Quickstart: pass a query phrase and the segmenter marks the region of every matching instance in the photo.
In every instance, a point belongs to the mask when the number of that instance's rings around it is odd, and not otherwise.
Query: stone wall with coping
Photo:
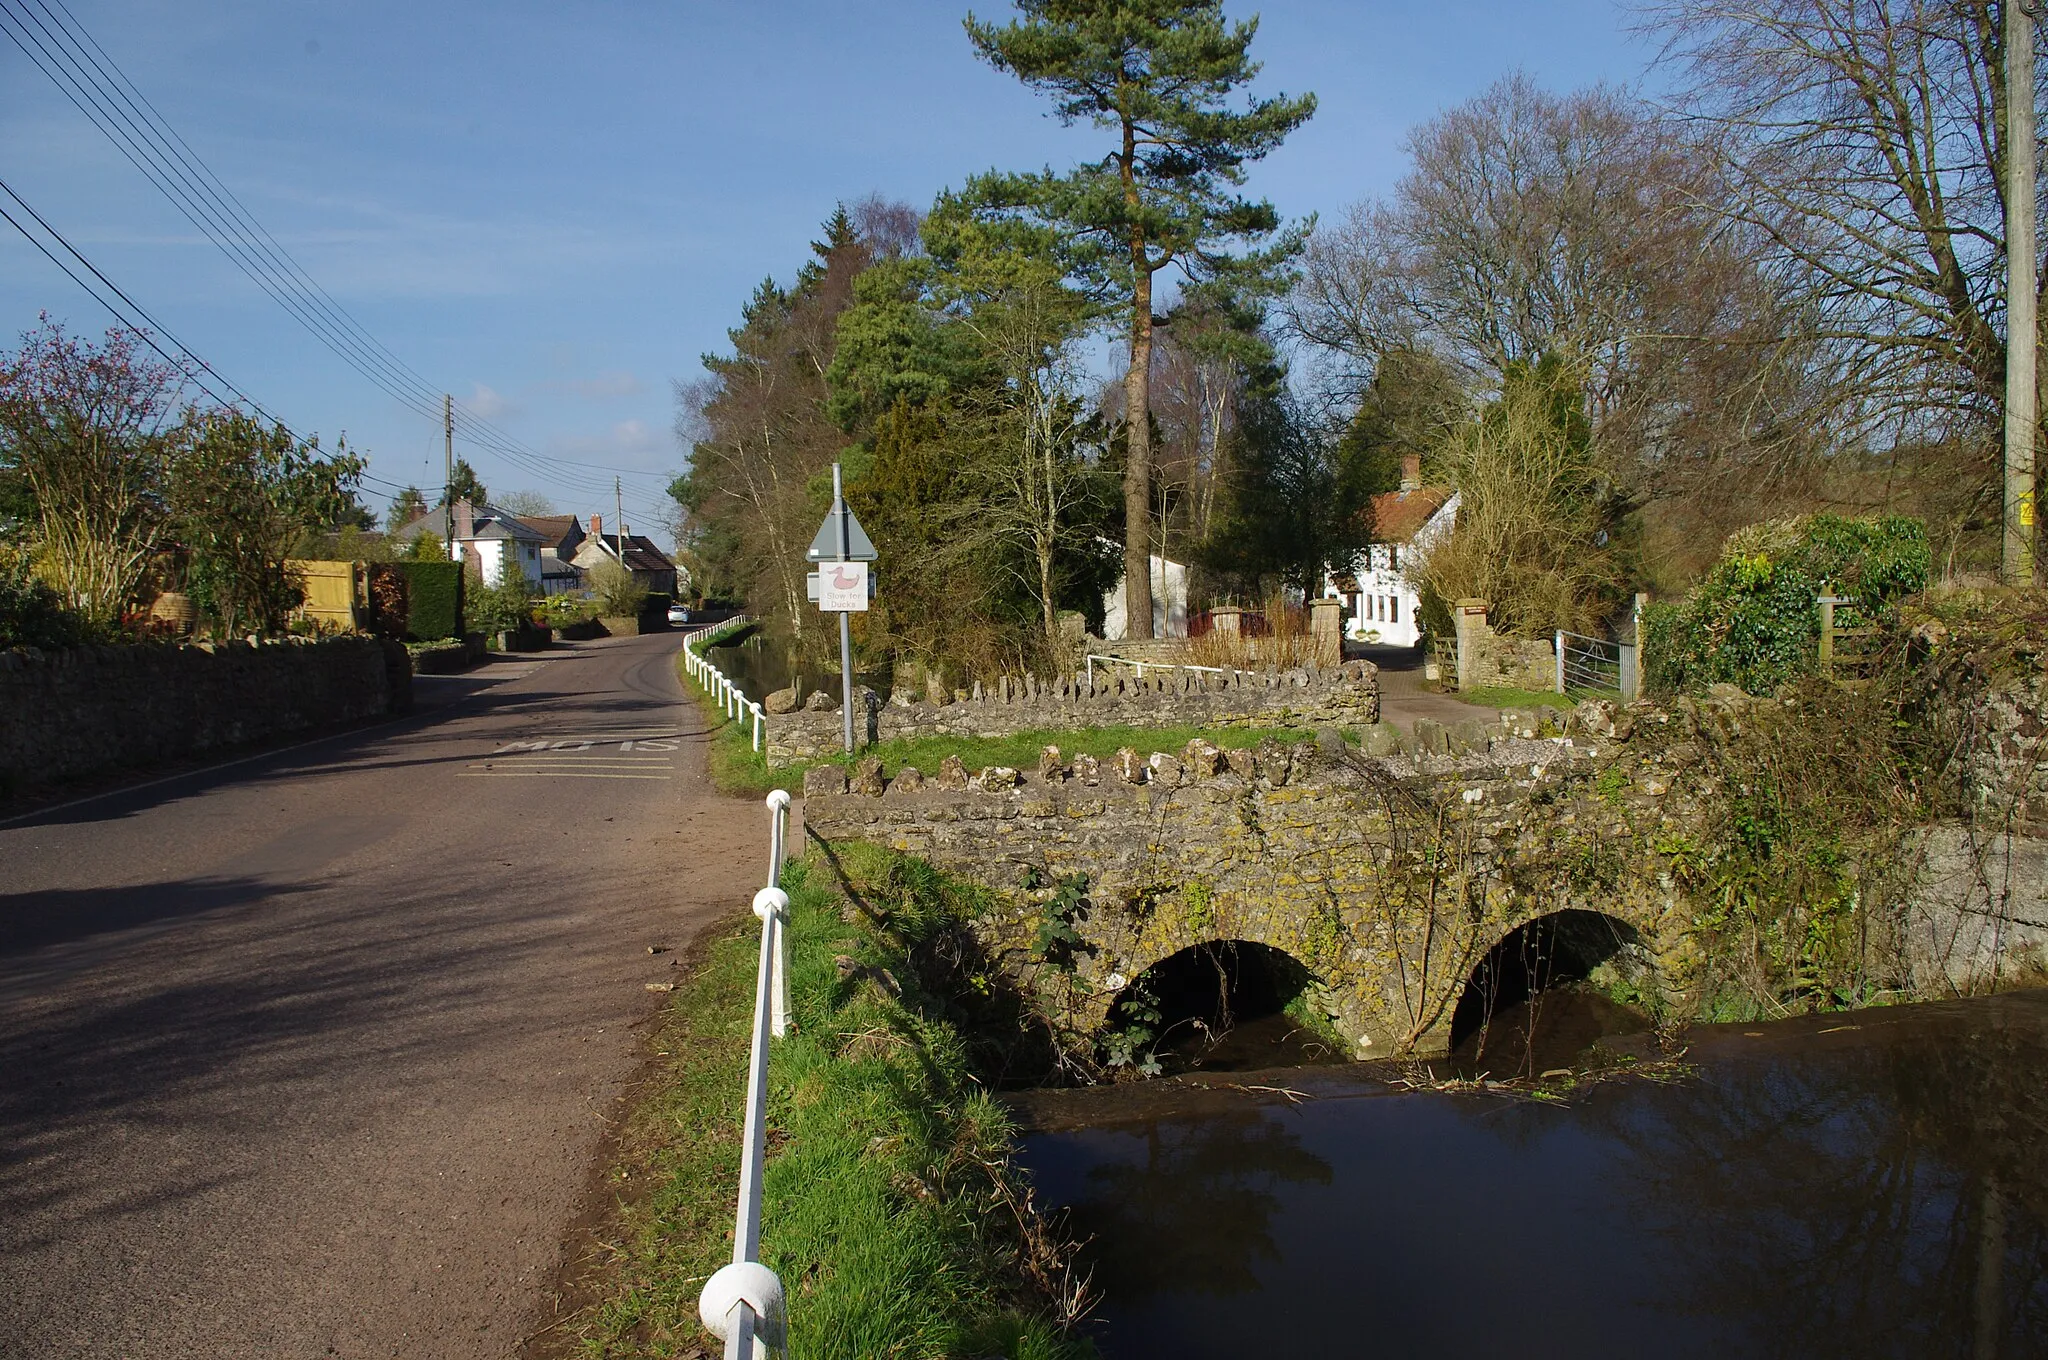
[[[62,781],[114,768],[148,766],[324,726],[360,720],[402,710],[410,703],[411,668],[403,647],[366,636],[189,645],[92,646],[48,652],[25,648],[0,652],[0,792]]]
[[[1109,727],[1165,727],[1314,729],[1372,724],[1379,719],[1380,692],[1377,667],[1361,660],[1329,668],[1223,674],[1186,670],[1110,674],[1103,669],[1046,682],[1032,677],[1005,677],[993,686],[977,686],[962,698],[920,699],[900,690],[885,701],[866,690],[865,712],[857,716],[856,733],[865,743],[915,737],[1001,737],[1023,732]],[[844,742],[841,717],[831,695],[813,695],[814,708],[767,716],[765,730],[766,755],[770,765],[785,765],[839,753]]]

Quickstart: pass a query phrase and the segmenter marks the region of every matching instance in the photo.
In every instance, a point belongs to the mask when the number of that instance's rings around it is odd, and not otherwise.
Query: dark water
[[[838,669],[804,668],[795,664],[786,645],[757,631],[730,645],[713,647],[708,655],[742,690],[746,696],[758,702],[777,690],[786,689],[800,680],[806,695],[823,688],[837,701],[841,687]],[[885,697],[890,691],[890,671],[886,668],[855,672],[856,684],[873,688]]]
[[[1033,1094],[1023,1102],[1024,1157],[1046,1202],[1069,1207],[1104,1297],[1095,1334],[1110,1359],[1308,1354],[1340,1356],[2048,1356],[2048,992],[1693,1031],[1687,1056],[1696,1074],[1669,1085],[1634,1078],[1590,1086],[1558,1105],[1497,1093],[1400,1092],[1364,1065],[1190,1075],[1132,1086]]]

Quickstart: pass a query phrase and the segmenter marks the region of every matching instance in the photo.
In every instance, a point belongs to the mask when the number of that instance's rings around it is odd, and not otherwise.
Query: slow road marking
[[[667,780],[672,778],[672,754],[681,744],[675,733],[654,729],[542,736],[500,744],[484,761],[472,762],[456,775],[465,778],[517,778]]]

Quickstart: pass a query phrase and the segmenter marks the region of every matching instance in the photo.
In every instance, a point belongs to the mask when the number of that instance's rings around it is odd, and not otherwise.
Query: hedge
[[[1701,691],[1713,683],[1732,683],[1748,693],[1770,694],[1787,681],[1818,669],[1819,596],[1829,590],[1865,618],[1876,620],[1900,597],[1925,589],[1933,559],[1923,522],[1900,516],[1853,518],[1822,514],[1761,523],[1739,531],[1725,542],[1720,560],[1682,602],[1653,604],[1643,614],[1645,688],[1658,695]]]
[[[462,636],[464,614],[464,573],[461,563],[434,560],[408,561],[393,564],[404,570],[408,583],[408,638],[418,641],[432,641]]]

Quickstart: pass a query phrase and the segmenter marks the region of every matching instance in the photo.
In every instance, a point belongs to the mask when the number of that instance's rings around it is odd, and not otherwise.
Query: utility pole
[[[850,755],[854,749],[854,740],[852,655],[850,637],[850,613],[842,610],[839,615],[840,645],[842,676],[842,713],[844,750]],[[837,561],[844,563],[851,559],[851,549],[849,515],[844,501],[841,467],[836,460],[833,465],[833,507],[838,519]]]
[[[619,564],[624,568],[625,536],[625,525],[623,519],[621,480],[615,476],[615,533]]]
[[[2036,300],[2037,245],[2036,222],[2035,16],[2026,0],[2007,0],[2003,8],[2007,74],[2006,105],[2006,234],[2008,259],[2006,404],[2005,408],[2003,574],[2008,585],[2024,587],[2034,584],[2035,496],[2035,451],[2038,416],[2036,378],[2038,327]]]
[[[444,492],[443,496],[445,533],[444,542],[450,560],[456,560],[456,550],[453,540],[454,519],[452,485],[452,395],[444,393]]]

